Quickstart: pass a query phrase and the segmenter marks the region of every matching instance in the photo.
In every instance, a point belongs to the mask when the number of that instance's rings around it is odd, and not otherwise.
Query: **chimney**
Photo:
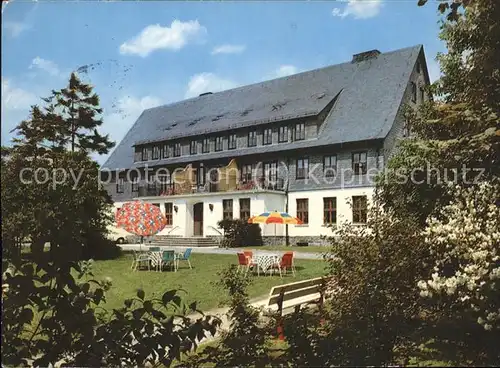
[[[352,59],[352,63],[356,63],[359,62],[373,58],[375,58],[382,53],[378,50],[369,50],[371,51],[361,52],[363,53],[354,54]]]
[[[211,92],[206,92],[201,94],[200,93],[199,97],[203,96],[210,95],[213,93]]]

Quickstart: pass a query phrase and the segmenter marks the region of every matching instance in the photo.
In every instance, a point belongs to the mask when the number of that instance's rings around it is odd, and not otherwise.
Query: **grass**
[[[143,270],[139,271],[131,271],[130,267],[132,260],[132,255],[126,253],[118,259],[106,261],[94,261],[93,272],[96,279],[103,279],[109,276],[112,280],[112,287],[106,294],[106,303],[102,306],[108,309],[121,307],[125,299],[135,296],[138,288],[144,289],[148,298],[161,296],[165,291],[173,289],[185,289],[186,294],[180,292],[186,303],[197,301],[199,309],[206,311],[220,306],[220,302],[226,298],[226,293],[214,284],[219,280],[218,272],[229,265],[238,263],[235,255],[202,254],[194,253],[190,256],[193,269],[189,269],[187,262],[181,262],[179,270],[174,272],[168,270],[161,272]],[[318,260],[302,260],[298,259],[295,261],[297,270],[295,278],[290,274],[281,278],[277,275],[255,276],[254,281],[248,290],[251,298],[266,297],[273,286],[302,280],[317,277],[325,274],[325,262]]]
[[[295,246],[290,246],[282,245],[280,246],[264,246],[256,247],[255,249],[261,250],[276,251],[293,251],[298,252],[319,253],[325,253],[329,251],[331,247],[325,246],[307,246],[303,247]]]

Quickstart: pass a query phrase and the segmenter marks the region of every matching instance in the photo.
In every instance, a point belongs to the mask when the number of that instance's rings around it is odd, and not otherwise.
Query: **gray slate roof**
[[[348,62],[272,80],[194,98],[145,110],[115,149],[102,167],[110,169],[144,166],[144,162],[134,164],[134,145],[216,132],[236,128],[290,119],[297,117],[314,116],[324,109],[331,100],[340,93],[333,109],[324,122],[320,136],[313,140],[269,146],[265,148],[272,151],[385,138],[393,124],[419,53],[423,50],[422,44],[411,47],[381,54],[375,58],[355,63]],[[263,146],[198,155],[203,159],[230,157],[262,151]],[[154,165],[163,164],[190,162],[197,158],[191,156],[154,161]]]

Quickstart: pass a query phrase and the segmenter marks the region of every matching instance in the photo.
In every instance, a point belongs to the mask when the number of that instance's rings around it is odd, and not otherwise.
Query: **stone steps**
[[[194,237],[162,236],[158,236],[153,238],[150,242],[145,243],[146,246],[154,246],[177,247],[181,247],[185,248],[192,247],[216,247],[219,245],[216,239],[209,237]]]

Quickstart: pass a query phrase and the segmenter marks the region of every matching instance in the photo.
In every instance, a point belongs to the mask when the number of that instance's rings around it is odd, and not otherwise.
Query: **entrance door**
[[[199,203],[194,204],[193,209],[194,234],[196,236],[203,236],[203,203],[201,202]]]

